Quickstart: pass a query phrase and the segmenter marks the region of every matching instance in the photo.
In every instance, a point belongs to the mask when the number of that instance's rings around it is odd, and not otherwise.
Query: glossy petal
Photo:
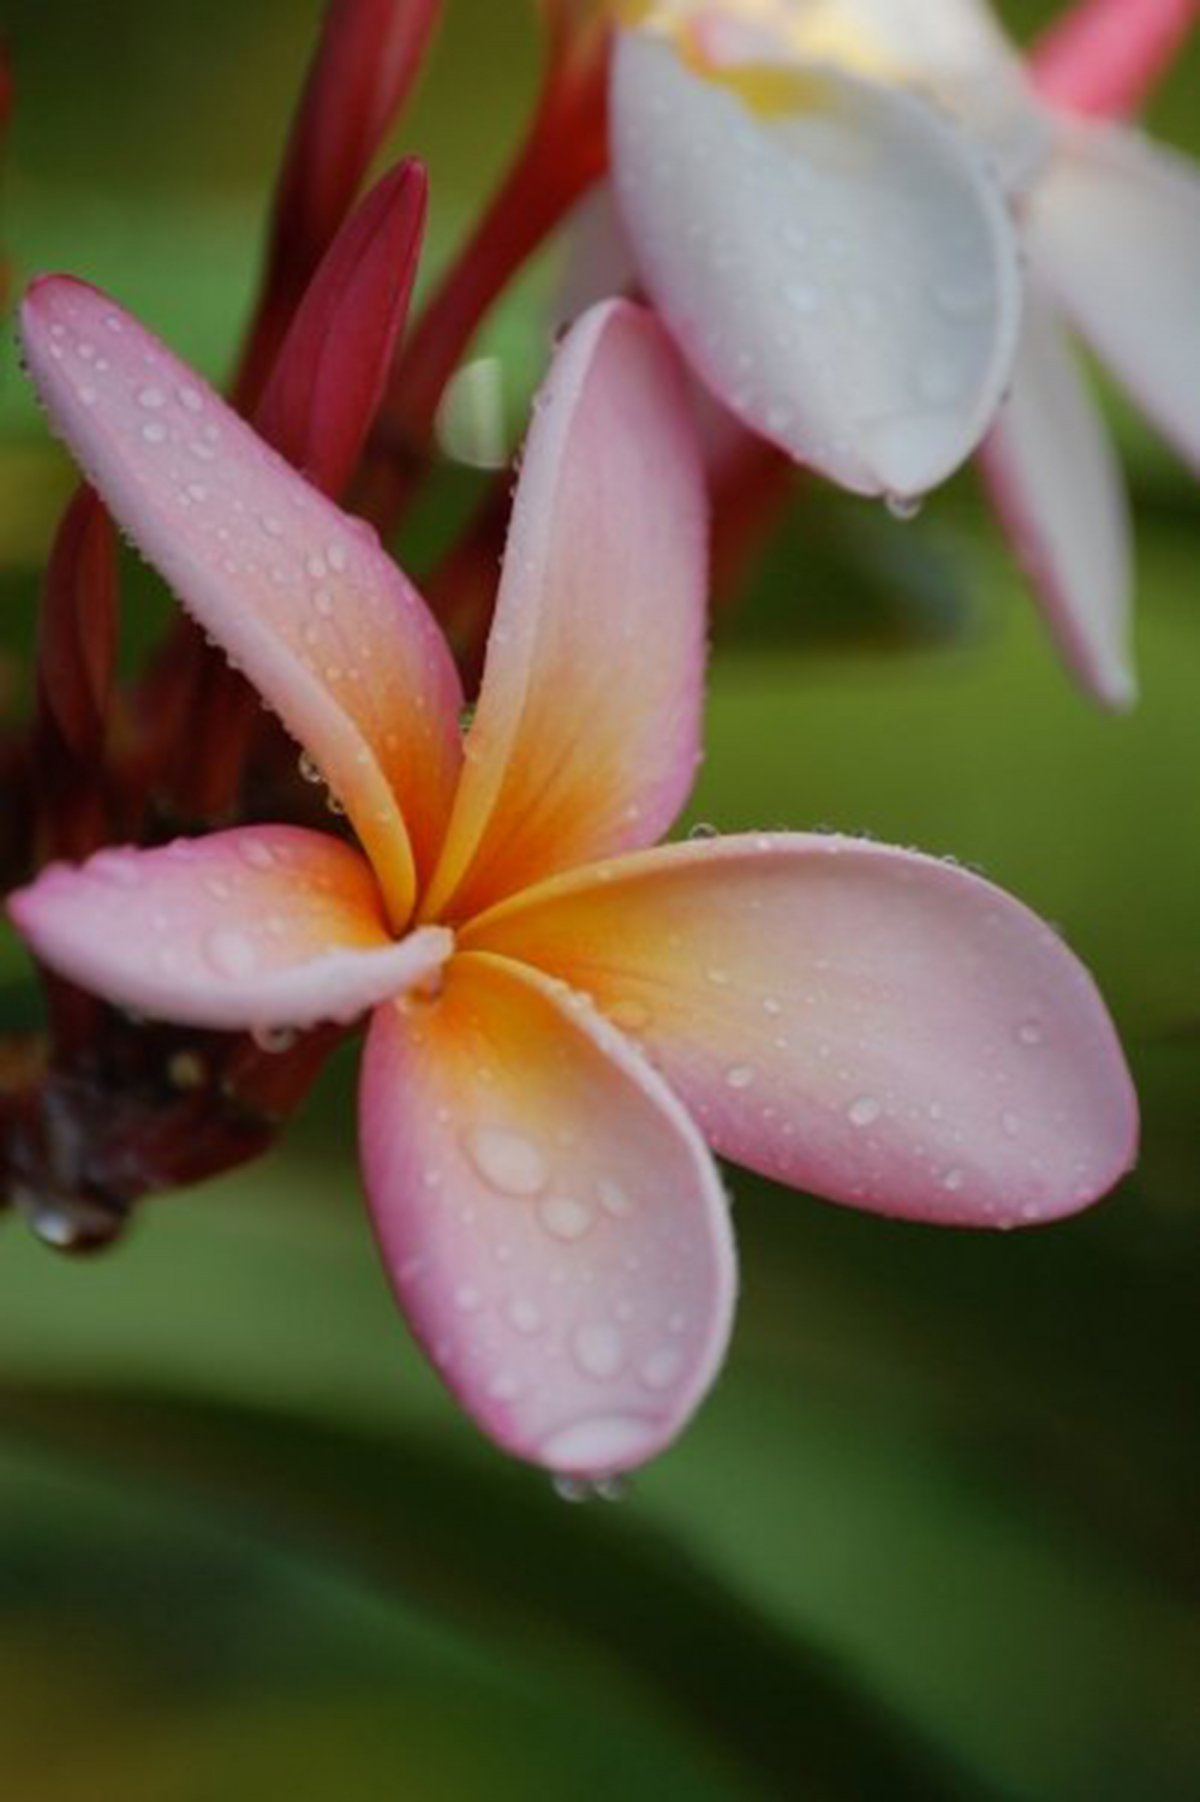
[[[1200,473],[1200,327],[1197,322],[1197,296],[1200,292],[1200,170],[1123,127],[1080,125],[1064,138],[1050,176],[1035,190],[1028,216],[1028,239],[1035,265],[1082,333],[1191,467]]]
[[[1045,1220],[1081,1208],[1109,1188],[1130,1164],[1136,1132],[1136,1104],[1114,1031],[1089,975],[1053,931],[1005,893],[964,870],[915,854],[833,836],[758,835],[671,846],[557,880],[510,902],[467,929],[463,945],[528,960],[585,992],[642,1044],[720,1153],[790,1184],[863,1208],[936,1222],[983,1226]]]
[[[727,1208],[714,1164],[684,1109],[620,1034],[559,985],[501,960],[466,956],[452,961],[440,1000],[380,1009],[371,1024],[363,1072],[361,1140],[368,1193],[389,1272],[410,1323],[453,1392],[487,1434],[520,1457],[565,1473],[597,1476],[640,1464],[674,1438],[707,1389],[725,1352],[735,1287],[734,1256]]]
[[[1083,380],[1073,350],[1046,305],[1030,297],[1012,390],[983,449],[983,466],[994,503],[1044,607],[1048,623],[1070,668],[1096,698],[1113,707],[1127,707],[1137,697],[1130,648],[1133,579],[1128,501],[1116,450]]]
[[[105,849],[80,867],[53,866],[7,902],[11,918],[36,955],[57,973],[119,1005],[181,1024],[231,1029],[303,1028],[327,1020],[344,1021],[434,975],[453,947],[450,934],[439,928],[424,929],[397,943],[390,936],[373,875],[358,851],[327,835],[289,827],[238,828],[154,850]]]
[[[689,70],[669,44],[637,32],[624,34],[616,54],[611,116],[616,193],[645,285],[699,375],[748,426],[846,487],[865,493],[919,494],[944,479],[978,444],[1001,398],[1015,351],[1021,289],[1014,236],[1000,190],[965,136],[919,99],[828,68],[760,66],[704,77]]]
[[[34,285],[21,310],[23,339],[31,371],[54,422],[111,510],[191,612],[249,678],[311,757],[346,808],[379,875],[394,926],[400,930],[412,909],[416,869],[428,868],[440,839],[461,755],[458,732],[459,684],[445,642],[415,591],[380,549],[373,534],[308,485],[156,339],[96,290],[68,278],[50,277]]]
[[[457,918],[537,878],[596,856],[653,842],[672,821],[690,789],[698,756],[705,640],[706,514],[702,472],[681,369],[658,325],[644,310],[619,300],[591,310],[570,333],[555,357],[525,449],[482,686],[444,857],[424,909],[429,918],[449,907]]]

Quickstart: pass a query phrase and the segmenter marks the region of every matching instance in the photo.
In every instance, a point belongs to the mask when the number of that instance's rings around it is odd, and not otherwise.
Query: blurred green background
[[[57,1258],[8,1217],[0,1231],[0,1781],[13,1802],[357,1802],[491,1798],[987,1797],[1069,1802],[1163,1802],[1200,1796],[1200,1354],[1200,506],[1184,474],[1113,399],[1139,511],[1141,707],[1126,720],[1097,717],[1062,676],[968,474],[908,525],[815,489],[799,497],[743,608],[723,626],[713,673],[709,751],[693,814],[725,827],[825,824],[956,854],[1017,891],[1061,926],[1096,970],[1125,1034],[1145,1105],[1145,1157],[1120,1194],[1082,1219],[1038,1234],[975,1238],[857,1217],[735,1174],[745,1294],[728,1372],[683,1443],[638,1479],[626,1504],[573,1507],[477,1441],[430,1376],[393,1311],[363,1218],[353,1164],[351,1056],[335,1064],[285,1145],[268,1162],[145,1209],[125,1243],[93,1263]],[[18,109],[3,175],[3,244],[17,277],[60,266],[105,284],[215,377],[228,369],[253,286],[265,196],[319,11],[317,0],[5,0],[0,16],[17,64]],[[447,27],[397,144],[430,159],[434,268],[499,170],[534,89],[538,42],[527,0],[450,0]],[[20,706],[40,564],[68,478],[6,350],[0,374],[0,694]],[[543,268],[487,328],[506,369],[514,428],[542,346]],[[1151,109],[1161,135],[1200,152],[1200,55],[1192,48]],[[1034,0],[1004,10],[1022,36],[1048,15]],[[419,529],[402,548],[418,570],[429,557]]]

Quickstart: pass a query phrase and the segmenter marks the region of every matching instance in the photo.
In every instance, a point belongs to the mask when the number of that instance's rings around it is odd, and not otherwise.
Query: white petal
[[[1080,125],[1064,139],[1050,176],[1037,188],[1029,212],[1029,240],[1035,265],[1080,330],[1191,467],[1200,472],[1200,170],[1124,127]]]
[[[698,373],[745,424],[844,486],[863,493],[919,494],[942,480],[978,445],[997,407],[1010,372],[1019,323],[1020,283],[1014,236],[1000,191],[963,135],[915,98],[827,69],[772,70],[772,104],[753,108],[731,85],[739,76],[701,77],[687,70],[670,44],[634,32],[623,37],[616,54],[612,120],[615,189],[645,285]]]
[[[1074,352],[1045,302],[1030,296],[1012,390],[984,447],[983,465],[994,502],[1026,568],[1066,662],[1090,692],[1109,706],[1128,707],[1136,693],[1129,643],[1132,590],[1131,531],[1127,497],[1114,446],[1083,381]]]

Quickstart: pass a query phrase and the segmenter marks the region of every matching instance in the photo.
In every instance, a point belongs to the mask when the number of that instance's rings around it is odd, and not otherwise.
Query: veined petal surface
[[[669,846],[548,882],[470,925],[462,944],[528,961],[586,993],[645,1049],[720,1153],[774,1178],[862,1208],[941,1223],[1006,1226],[1071,1213],[1104,1193],[1130,1165],[1136,1134],[1136,1104],[1116,1036],[1090,976],[1055,933],[1020,904],[976,875],[924,856],[837,837],[764,834]]]
[[[829,67],[767,64],[703,74],[691,70],[671,44],[639,31],[622,33],[616,49],[612,101],[613,172],[616,192],[644,284],[698,374],[747,426],[851,490],[914,496],[941,482],[976,447],[1000,402],[1015,352],[1021,304],[1016,240],[1000,188],[967,136],[922,100]]]
[[[539,399],[523,458],[482,686],[442,863],[424,904],[425,917],[462,917],[535,879],[592,858],[652,843],[673,820],[691,788],[698,759],[706,631],[707,513],[700,454],[680,364],[660,327],[646,310],[618,300],[590,309],[563,341]]]
[[[310,486],[159,341],[97,290],[65,277],[49,277],[35,284],[22,308],[22,336],[31,371],[52,419],[116,518],[190,611],[248,677],[311,757],[347,811],[378,873],[394,926],[402,927],[412,909],[417,872],[428,869],[437,850],[460,761],[458,680],[445,642],[414,589],[381,550],[373,533]]]
[[[389,1273],[410,1324],[455,1395],[485,1432],[514,1454],[566,1474],[602,1476],[640,1464],[669,1443],[698,1404],[719,1366],[728,1336],[735,1286],[734,1255],[727,1207],[713,1160],[682,1106],[623,1036],[560,985],[498,958],[454,958],[440,999],[379,1009],[371,1024],[363,1071],[361,1137],[367,1190]]]
[[[1184,158],[1121,126],[1077,124],[1065,130],[1050,173],[1031,196],[1026,232],[1035,267],[1080,331],[1191,468],[1200,474],[1200,326],[1196,307],[1200,288],[1200,170]]]
[[[1129,505],[1115,446],[1082,377],[1074,351],[1045,301],[1030,295],[1012,389],[982,450],[982,464],[992,498],[1037,594],[1066,662],[1089,692],[1106,705],[1127,708],[1137,696],[1130,647],[1133,576]]]
[[[435,975],[452,948],[451,935],[440,928],[423,929],[396,943],[389,932],[376,882],[362,855],[332,836],[281,826],[240,828],[151,850],[116,848],[102,851],[77,868],[56,864],[8,900],[9,914],[36,955],[56,972],[109,1000],[157,1019],[219,1029],[302,1028],[325,1021],[349,1021],[369,1007]]]

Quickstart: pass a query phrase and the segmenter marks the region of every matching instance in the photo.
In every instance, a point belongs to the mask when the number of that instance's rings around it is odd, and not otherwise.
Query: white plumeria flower
[[[644,13],[621,37],[613,74],[614,189],[639,276],[702,379],[748,427],[852,490],[915,495],[932,486],[983,441],[985,476],[1002,520],[1016,542],[1066,662],[1092,695],[1111,706],[1129,705],[1136,693],[1130,650],[1132,563],[1127,499],[1110,438],[1081,378],[1063,322],[1081,333],[1193,468],[1200,466],[1200,179],[1192,167],[1126,125],[1069,111],[1070,86],[1056,65],[1053,98],[1039,91],[981,0],[680,0]],[[1124,41],[1125,61],[1161,57],[1162,13],[1179,0],[1145,0]],[[1081,34],[1077,56],[1112,60],[1115,35]]]

